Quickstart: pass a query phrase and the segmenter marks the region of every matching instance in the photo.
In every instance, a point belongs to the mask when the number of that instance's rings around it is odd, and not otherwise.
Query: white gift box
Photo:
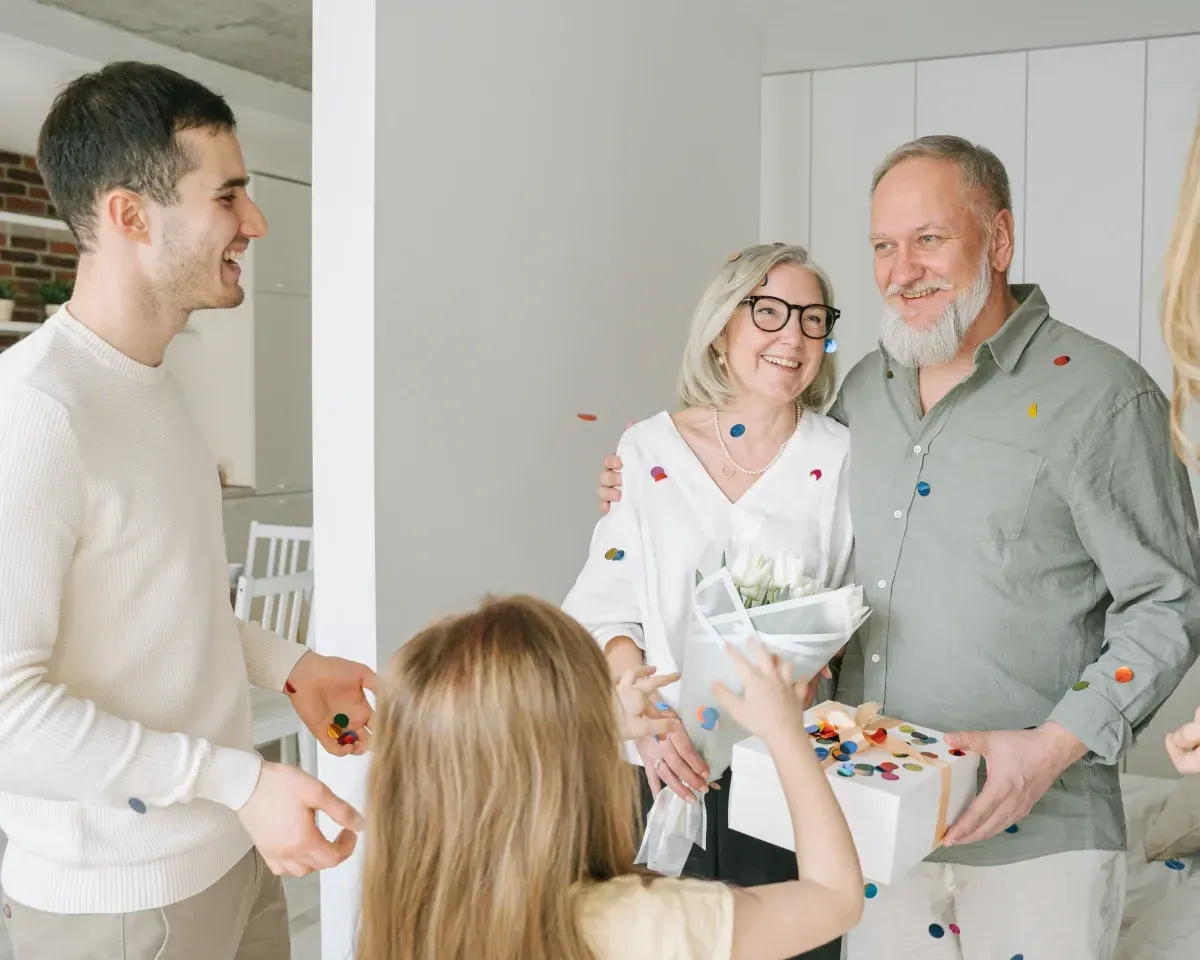
[[[950,750],[940,732],[878,715],[878,704],[868,704],[856,709],[829,700],[804,712],[810,738],[849,826],[865,878],[878,884],[892,884],[940,846],[947,826],[952,823],[976,795],[980,755]],[[793,831],[783,789],[768,750],[760,738],[751,738],[734,745],[728,816],[730,828],[783,848],[794,850]]]

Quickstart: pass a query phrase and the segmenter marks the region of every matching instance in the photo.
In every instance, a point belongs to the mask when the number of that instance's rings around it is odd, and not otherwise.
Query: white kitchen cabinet
[[[1139,41],[1029,52],[1025,280],[1042,285],[1054,317],[1121,349],[1136,360],[1140,345],[1143,165],[1146,43]]]
[[[839,378],[877,345],[883,304],[874,280],[870,233],[870,188],[873,172],[891,150],[914,138],[915,64],[910,63],[824,71],[813,73],[811,245],[814,260],[829,273],[842,314],[833,333],[839,345],[836,355]]]
[[[1026,85],[1027,53],[1000,54],[925,61],[917,63],[916,132],[917,137],[939,134],[955,135],[991,149],[1004,165],[1010,182],[1015,226],[1015,252],[1009,274],[1010,283],[1022,283],[1024,259],[1026,111]]]
[[[251,286],[254,291],[307,295],[311,294],[312,235],[311,230],[311,186],[260,174],[253,174],[248,191],[263,213],[268,225],[268,236],[251,244]]]
[[[254,295],[255,417],[255,490],[261,495],[312,489],[311,297],[256,291]]]

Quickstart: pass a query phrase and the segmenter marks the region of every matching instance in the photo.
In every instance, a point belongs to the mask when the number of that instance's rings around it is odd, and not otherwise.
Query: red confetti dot
[[[881,744],[887,740],[888,735],[886,730],[880,729],[878,730],[866,731],[865,735],[867,739],[876,744]]]
[[[650,473],[653,479],[657,482],[666,479],[667,475],[664,469],[660,466],[656,466],[651,469]]]
[[[597,415],[589,413],[580,413],[576,415],[580,420],[589,422],[597,420]]]
[[[1132,669],[1127,666],[1122,666],[1117,669],[1114,674],[1114,678],[1117,682],[1122,684],[1130,682],[1134,676]]]
[[[810,476],[817,480],[821,479],[822,475],[822,471],[819,469],[815,469],[810,472]]]
[[[960,935],[960,929],[957,924],[951,923],[949,927],[950,932],[954,935]]]
[[[965,752],[961,750],[956,748],[949,751],[952,756],[958,757],[965,756]]]
[[[285,690],[290,694],[294,694],[297,692],[295,687],[289,682],[285,682]]]
[[[1070,361],[1070,357],[1066,355],[1060,355],[1053,360],[1054,364],[1061,367],[1067,365]]]
[[[879,765],[880,769],[885,772],[892,772],[897,769],[897,765],[889,761],[883,763]]]
[[[900,779],[898,775],[894,773],[890,772],[884,772],[880,775],[882,779],[888,781],[896,781]]]

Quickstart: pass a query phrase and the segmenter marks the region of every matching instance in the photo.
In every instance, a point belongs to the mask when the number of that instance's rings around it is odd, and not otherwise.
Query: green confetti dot
[[[350,724],[347,715],[339,713],[333,719],[333,723],[338,726],[344,728]]]
[[[1090,686],[1089,682],[1085,680],[1082,680],[1073,685],[1072,689],[1076,691],[1080,691],[1086,689]]]
[[[920,772],[924,769],[921,765],[913,763],[907,763],[903,765],[905,769],[914,772]]]

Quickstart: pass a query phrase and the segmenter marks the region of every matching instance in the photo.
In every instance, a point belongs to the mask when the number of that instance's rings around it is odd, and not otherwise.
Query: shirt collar
[[[990,351],[997,366],[1007,373],[1012,373],[1031,339],[1049,315],[1048,302],[1037,284],[1016,284],[1009,287],[1011,294],[1020,304],[996,333],[977,348],[976,356],[985,348]],[[892,359],[881,343],[878,348],[887,362],[888,370]]]

